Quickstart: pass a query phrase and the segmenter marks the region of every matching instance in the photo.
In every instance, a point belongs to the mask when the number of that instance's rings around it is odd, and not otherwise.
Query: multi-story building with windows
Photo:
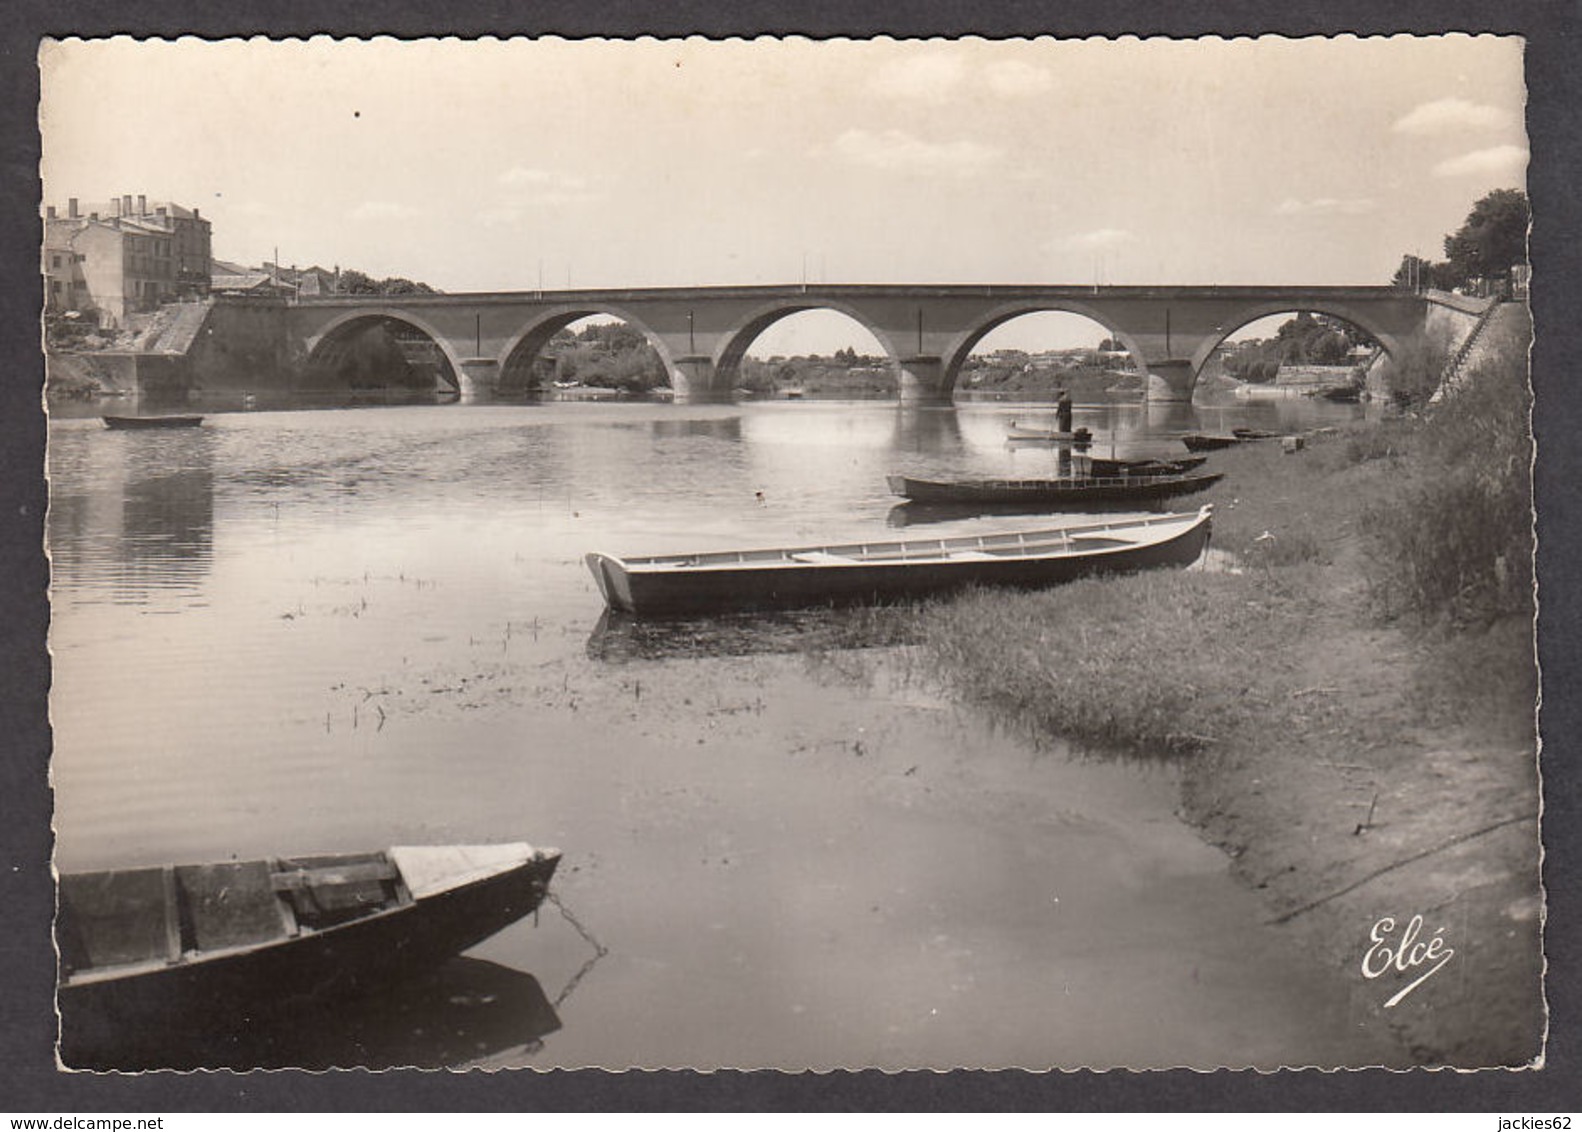
[[[46,209],[44,260],[48,309],[96,312],[102,326],[120,328],[132,314],[152,310],[164,302],[207,294],[212,264],[211,225],[197,211],[169,202],[150,202],[144,197],[124,196],[105,204],[82,205],[72,197],[63,216],[53,205]]]

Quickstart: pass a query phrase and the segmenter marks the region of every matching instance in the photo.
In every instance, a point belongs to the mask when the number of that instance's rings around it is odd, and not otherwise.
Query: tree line
[[[339,272],[335,290],[337,294],[375,295],[438,294],[438,290],[424,283],[414,281],[401,277],[392,277],[376,280],[367,274],[353,268]]]
[[[1396,286],[1409,289],[1430,288],[1451,291],[1485,280],[1508,281],[1513,267],[1527,264],[1527,236],[1530,220],[1530,206],[1526,193],[1515,189],[1498,189],[1478,200],[1459,230],[1444,237],[1444,260],[1436,262],[1413,254],[1405,254],[1391,282]]]
[[[1343,365],[1350,361],[1354,350],[1372,348],[1377,344],[1361,330],[1340,320],[1320,314],[1302,312],[1281,325],[1272,339],[1254,340],[1237,344],[1225,355],[1223,362],[1226,373],[1243,382],[1266,383],[1274,381],[1282,365]]]

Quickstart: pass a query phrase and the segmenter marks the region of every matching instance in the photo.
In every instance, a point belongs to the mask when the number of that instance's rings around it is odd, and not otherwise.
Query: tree
[[[401,277],[393,277],[382,280],[377,286],[378,293],[392,295],[425,294],[433,293],[433,289],[426,284],[409,280]]]
[[[1401,263],[1392,279],[1392,285],[1402,289],[1417,290],[1428,288],[1445,290],[1452,289],[1457,281],[1453,279],[1453,270],[1448,263],[1435,263],[1425,258],[1410,254],[1402,256]]]
[[[1444,246],[1448,262],[1459,283],[1467,280],[1507,277],[1513,265],[1527,263],[1526,241],[1530,218],[1530,206],[1525,193],[1514,189],[1499,189],[1488,194],[1477,202],[1459,230],[1445,238]]]
[[[378,284],[369,276],[362,272],[352,269],[348,269],[340,274],[338,290],[342,293],[351,294],[375,294],[379,292]]]
[[[363,272],[353,269],[347,269],[339,273],[337,293],[369,295],[381,294],[392,295],[427,294],[437,293],[429,285],[400,277],[393,277],[377,280]]]

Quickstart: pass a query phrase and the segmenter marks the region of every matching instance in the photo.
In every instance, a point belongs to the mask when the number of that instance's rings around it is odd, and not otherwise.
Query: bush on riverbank
[[[1527,323],[1519,321],[1488,329],[1496,337],[1487,360],[1471,370],[1463,384],[1437,405],[1419,431],[1419,452],[1404,473],[1399,489],[1366,509],[1361,526],[1369,541],[1371,591],[1377,612],[1385,618],[1405,618],[1421,624],[1486,625],[1502,617],[1530,618],[1533,610],[1533,572],[1531,395],[1526,371]]]

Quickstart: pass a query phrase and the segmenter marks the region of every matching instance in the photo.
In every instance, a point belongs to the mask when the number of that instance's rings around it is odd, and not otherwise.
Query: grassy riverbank
[[[1389,1030],[1416,1063],[1467,1066],[1524,1064],[1538,1055],[1542,1021],[1538,986],[1537,809],[1525,365],[1525,331],[1508,336],[1460,396],[1428,413],[1321,434],[1293,455],[1274,443],[1246,444],[1212,457],[1226,477],[1206,498],[1215,504],[1214,548],[1229,555],[1229,568],[1146,574],[1028,594],[981,593],[932,607],[924,615],[926,661],[959,693],[1026,727],[1126,757],[1184,757],[1184,815],[1233,857],[1237,873],[1266,896],[1270,918],[1350,989],[1356,1025]],[[1382,1004],[1419,972],[1366,978],[1360,970],[1376,923],[1393,917],[1396,939],[1415,915],[1456,954],[1450,964],[1390,1009]]]

